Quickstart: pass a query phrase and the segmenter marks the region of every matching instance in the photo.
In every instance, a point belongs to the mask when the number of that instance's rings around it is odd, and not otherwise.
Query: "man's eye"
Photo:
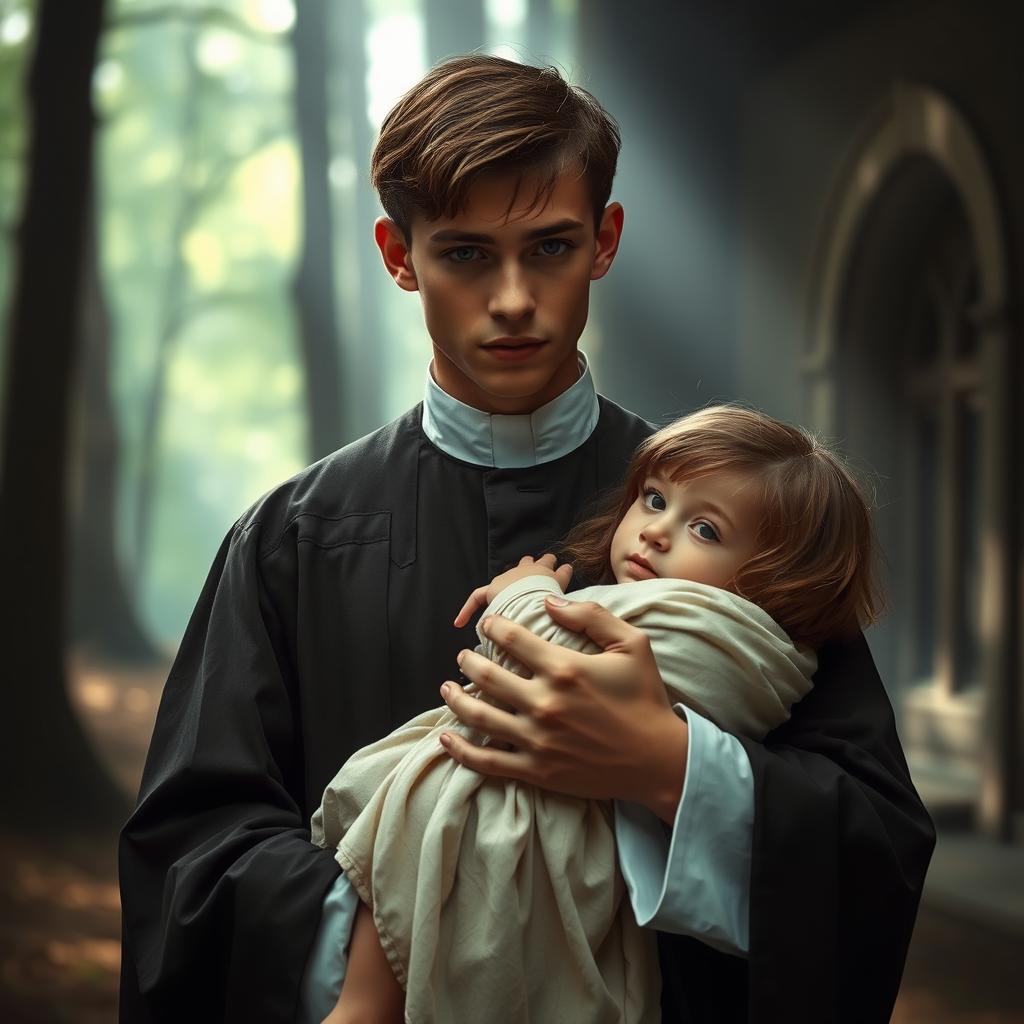
[[[654,511],[663,511],[668,507],[664,498],[657,490],[649,489],[644,492],[643,497],[644,502],[647,507]]]
[[[570,243],[564,240],[556,239],[546,239],[539,245],[539,250],[543,255],[551,257],[563,255],[572,247]]]
[[[449,261],[457,263],[466,263],[476,261],[476,256],[480,250],[475,246],[461,246],[454,249],[447,251],[444,255]]]
[[[709,523],[703,522],[699,522],[693,525],[694,530],[702,539],[710,541],[718,541],[719,537],[715,529]]]

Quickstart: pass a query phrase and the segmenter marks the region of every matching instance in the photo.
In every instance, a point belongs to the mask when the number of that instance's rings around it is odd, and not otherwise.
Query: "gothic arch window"
[[[888,555],[893,614],[873,646],[901,719],[901,731],[923,792],[966,801],[984,829],[1002,836],[1009,834],[1015,737],[1011,693],[1015,657],[1007,617],[1012,601],[1009,441],[1011,430],[1005,257],[994,187],[969,124],[944,97],[926,88],[899,87],[866,126],[835,184],[814,257],[812,305],[804,364],[808,420],[827,433],[840,436],[879,471],[884,495],[878,518]]]
[[[981,607],[982,523],[987,519],[980,470],[984,462],[986,399],[979,335],[974,319],[978,298],[978,273],[973,241],[961,209],[955,209],[942,223],[915,276],[916,280],[908,297],[907,328],[903,344],[902,386],[906,397],[906,429],[903,435],[909,502],[901,527],[904,575],[909,593],[903,674],[919,684],[938,686],[944,696],[973,693],[981,685]]]

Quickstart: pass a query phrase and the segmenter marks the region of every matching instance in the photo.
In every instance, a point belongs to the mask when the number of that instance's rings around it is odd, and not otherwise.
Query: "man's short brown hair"
[[[428,220],[453,216],[464,208],[472,182],[486,172],[518,172],[517,186],[508,210],[513,208],[523,176],[536,175],[537,189],[529,208],[534,209],[546,202],[560,174],[577,167],[589,184],[596,227],[608,202],[621,141],[617,124],[589,92],[566,82],[554,67],[535,67],[484,54],[455,57],[436,66],[401,99],[385,118],[371,161],[371,179],[386,212],[409,240],[412,218],[419,213]]]

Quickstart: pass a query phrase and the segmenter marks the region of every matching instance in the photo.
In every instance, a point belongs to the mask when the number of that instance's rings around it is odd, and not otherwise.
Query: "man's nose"
[[[532,313],[535,308],[535,300],[521,267],[509,267],[501,272],[490,298],[489,311],[492,317],[499,319],[520,320]]]

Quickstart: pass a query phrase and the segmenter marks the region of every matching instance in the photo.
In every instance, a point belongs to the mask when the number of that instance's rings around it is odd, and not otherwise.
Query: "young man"
[[[590,282],[608,272],[622,231],[622,208],[608,202],[618,149],[618,132],[592,97],[566,86],[557,74],[488,57],[467,57],[432,70],[387,117],[374,157],[374,178],[387,214],[374,228],[385,264],[400,288],[419,293],[434,351],[424,402],[393,423],[319,462],[264,497],[238,521],[221,547],[167,683],[136,811],[122,833],[121,872],[125,937],[122,1020],[318,1021],[337,999],[356,902],[332,855],[309,844],[308,822],[326,783],[347,755],[431,705],[472,636],[449,625],[467,593],[525,555],[550,551],[598,494],[619,483],[629,454],[651,427],[597,395],[576,345],[586,319]],[[736,740],[693,713],[681,719],[669,706],[649,649],[631,628],[595,606],[549,609],[561,624],[587,633],[608,651],[569,672],[558,650],[498,621],[494,638],[535,669],[532,680],[517,680],[475,655],[462,657],[462,674],[517,708],[514,717],[445,688],[454,712],[514,749],[451,744],[450,754],[472,769],[520,779],[573,795],[616,800],[620,861],[639,921],[658,929],[666,1021],[888,1020],[933,839],[930,823],[909,780],[885,695],[863,641],[823,653],[814,692],[764,744]]]

